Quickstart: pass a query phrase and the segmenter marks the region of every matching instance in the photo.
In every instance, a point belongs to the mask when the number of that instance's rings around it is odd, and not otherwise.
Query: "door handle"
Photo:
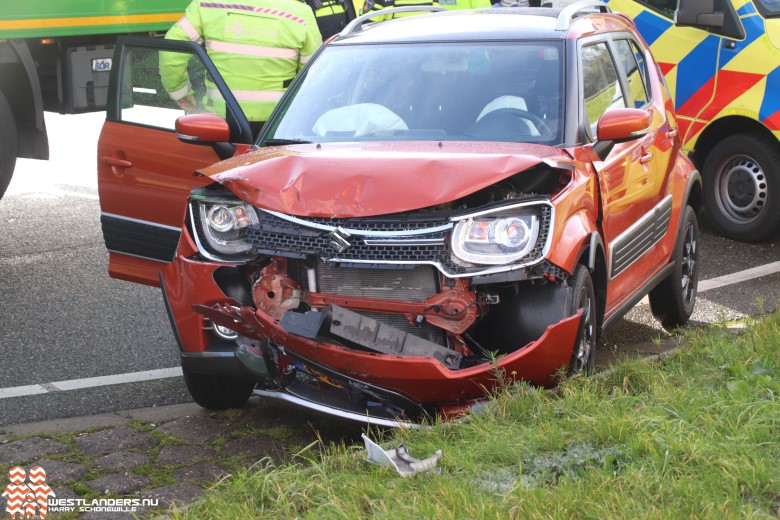
[[[652,152],[648,152],[640,157],[640,163],[642,164],[646,164],[650,162],[653,158],[653,154]]]
[[[102,156],[100,159],[102,163],[111,166],[111,170],[113,174],[117,175],[121,175],[122,170],[132,167],[132,162],[125,159],[109,156]]]

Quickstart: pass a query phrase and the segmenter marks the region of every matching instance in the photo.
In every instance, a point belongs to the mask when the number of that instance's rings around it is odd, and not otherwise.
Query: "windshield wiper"
[[[263,145],[280,145],[301,144],[312,144],[312,142],[310,141],[298,139],[288,139],[282,138],[280,139],[268,139],[262,142]]]

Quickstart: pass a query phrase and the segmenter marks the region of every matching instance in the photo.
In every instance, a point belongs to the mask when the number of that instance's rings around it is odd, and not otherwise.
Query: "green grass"
[[[459,424],[436,424],[432,429],[386,431],[380,441],[386,448],[404,441],[413,457],[424,458],[441,448],[441,473],[428,473],[405,479],[388,468],[366,463],[362,446],[338,446],[319,451],[311,449],[301,452],[300,463],[275,468],[242,470],[213,489],[204,500],[183,511],[172,511],[174,519],[247,518],[385,519],[428,518],[442,519],[571,518],[778,518],[780,512],[780,314],[775,313],[736,334],[721,328],[688,332],[683,339],[684,348],[649,362],[629,361],[600,376],[563,381],[556,393],[520,385],[504,389],[484,411]]]

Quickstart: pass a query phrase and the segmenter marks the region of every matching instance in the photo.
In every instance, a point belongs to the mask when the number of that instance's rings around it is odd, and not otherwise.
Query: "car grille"
[[[483,269],[470,268],[453,262],[447,244],[452,226],[448,218],[437,216],[426,218],[405,219],[385,216],[366,218],[340,219],[289,217],[258,210],[259,223],[246,230],[245,240],[252,244],[259,254],[297,258],[316,256],[327,262],[337,262],[341,264],[392,264],[401,265],[434,264],[447,276],[460,275]],[[541,218],[541,229],[534,249],[517,263],[529,263],[540,259],[550,231],[551,207],[546,204],[540,204]],[[352,230],[351,236],[342,233],[349,245],[340,252],[332,245],[333,237],[330,233],[335,230]]]

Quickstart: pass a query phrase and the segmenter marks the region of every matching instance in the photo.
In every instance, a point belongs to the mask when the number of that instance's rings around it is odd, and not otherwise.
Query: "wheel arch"
[[[691,155],[691,158],[698,170],[702,170],[704,162],[709,154],[717,145],[721,141],[728,136],[746,133],[757,133],[765,135],[773,139],[777,146],[780,147],[780,143],[774,133],[765,126],[755,119],[744,116],[727,116],[714,121],[708,125],[697,139]]]
[[[598,232],[593,231],[588,238],[583,253],[578,262],[587,266],[591,274],[593,282],[596,300],[597,322],[597,338],[601,335],[603,326],[606,307],[607,285],[608,281],[605,247],[601,236]]]

